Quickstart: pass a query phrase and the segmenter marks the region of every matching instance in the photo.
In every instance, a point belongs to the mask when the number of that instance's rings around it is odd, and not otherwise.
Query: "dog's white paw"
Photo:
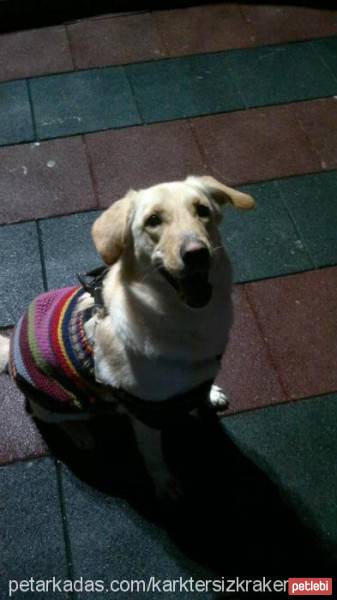
[[[10,345],[9,338],[8,338],[4,336],[0,335],[0,373],[6,371],[8,365],[9,355],[9,349]]]
[[[229,400],[228,398],[222,389],[218,386],[214,384],[213,384],[210,391],[209,398],[211,404],[215,409],[218,412],[222,412],[226,410],[228,408],[229,404]]]

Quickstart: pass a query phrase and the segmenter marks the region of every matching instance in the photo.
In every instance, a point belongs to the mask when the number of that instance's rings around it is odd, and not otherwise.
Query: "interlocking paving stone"
[[[44,220],[40,222],[40,226],[48,288],[51,289],[78,284],[77,273],[81,272],[85,272],[98,266],[102,263],[102,259],[97,254],[91,238],[91,228],[92,224],[99,213],[95,211],[70,216]]]
[[[184,121],[166,123],[87,135],[86,140],[93,168],[100,205],[107,206],[127,192],[130,188],[141,189],[160,182],[183,179],[191,173],[200,174],[207,172],[207,168],[204,164],[199,150],[188,123]]]
[[[77,68],[86,68],[117,64],[122,64],[145,60],[151,60],[165,56],[162,43],[152,18],[151,14],[139,14],[108,18],[84,20],[67,26],[72,49]]]
[[[0,226],[0,243],[2,259],[0,263],[0,278],[1,282],[0,295],[0,326],[6,326],[14,324],[33,298],[39,293],[43,292],[43,285],[38,237],[35,223],[29,222],[22,224]]]
[[[0,146],[4,145],[11,144],[32,140],[34,137],[32,118],[28,94],[28,90],[26,81],[18,81],[14,82],[4,83],[0,84],[0,113],[2,116],[0,124]]]
[[[228,114],[205,117],[191,121],[192,127],[196,134],[200,146],[203,150],[208,164],[214,175],[230,184],[247,183],[321,170],[321,160],[309,143],[295,116],[294,105],[254,109]]]
[[[47,450],[46,446],[41,437],[30,416],[25,412],[25,404],[23,396],[9,376],[3,373],[0,378],[0,403],[2,415],[0,426],[0,464],[29,458],[46,454]]]
[[[251,26],[255,35],[255,44],[258,45],[280,43],[292,40],[311,39],[317,37],[326,36],[337,34],[337,11],[302,6],[262,5],[245,5],[240,3],[240,8],[244,17]]]
[[[243,286],[236,286],[233,296],[234,306],[234,323],[230,335],[229,343],[222,361],[221,369],[217,377],[217,382],[229,397],[229,407],[227,413],[233,413],[271,404],[276,404],[286,400],[276,372],[271,362],[267,347],[260,331],[252,310],[246,298]]]
[[[24,77],[30,77],[50,73],[72,70],[73,65],[65,29],[63,26],[58,27],[54,27],[23,31],[0,36],[0,80],[18,79]]]
[[[8,580],[50,579],[54,576],[56,580],[68,578],[61,513],[59,503],[54,462],[50,458],[0,467],[1,508],[0,514],[2,537],[3,542],[0,560],[2,579],[1,577],[2,598],[8,598]],[[26,591],[23,596],[31,600],[40,596],[48,599],[56,595],[50,592],[46,593],[30,592]],[[59,592],[57,596],[63,599],[67,598],[67,594]],[[13,597],[21,595],[17,593]]]
[[[132,85],[140,112],[144,121],[148,123],[192,116],[201,114],[234,110],[244,107],[242,100],[233,84],[223,55],[212,55],[207,54],[126,66],[126,71]]]
[[[229,70],[234,81],[238,87],[248,107],[259,106],[329,96],[337,93],[337,80],[312,46],[310,42],[298,42],[300,43],[286,44],[277,46],[256,48],[247,50],[238,50],[224,53],[225,63]]]
[[[291,218],[280,197],[276,184],[272,181],[264,184],[252,185],[241,189],[255,197],[257,203],[255,209],[250,211],[240,211],[230,207],[226,207],[221,225],[221,231],[225,245],[228,249],[234,268],[234,279],[238,282],[261,279],[289,273],[312,269],[314,266],[302,241],[299,237]]]
[[[336,461],[337,443],[335,428],[337,413],[337,398],[335,394],[327,397],[317,398],[266,408],[241,415],[237,415],[223,420],[224,428],[243,452],[266,471],[292,503],[300,519],[309,526],[313,527],[321,538],[328,544],[337,544],[336,525],[336,500],[337,494]]]
[[[242,16],[238,5],[224,3],[211,6],[200,6],[174,10],[157,11],[153,13],[156,22],[170,55],[172,56],[219,51],[229,48],[238,48],[250,46],[254,43],[254,33],[252,29]]]
[[[176,548],[162,529],[146,521],[125,501],[119,498],[106,496],[95,492],[76,480],[70,472],[63,468],[63,477],[66,506],[75,578],[89,572],[91,580],[103,580],[107,585],[113,579],[120,581],[134,579],[149,580],[151,576],[160,579],[169,579],[186,578],[206,573],[203,569],[190,562]],[[91,598],[95,600],[102,597],[102,593],[82,593],[81,598]],[[171,600],[176,599],[176,594],[167,592],[164,596]],[[184,599],[190,597],[190,593],[181,592],[180,596]],[[149,597],[147,592],[139,592],[139,597]],[[117,598],[122,598],[125,594],[117,592]],[[214,598],[213,594],[205,594],[205,597]]]
[[[324,169],[330,169],[337,168],[337,97],[323,99],[301,103],[296,103],[294,106],[296,116],[309,139],[311,144],[321,158],[321,167]]]
[[[318,54],[321,58],[325,65],[327,66],[337,78],[337,36],[335,36],[330,38],[318,40],[311,42],[313,48]]]
[[[42,139],[123,126],[136,124],[140,122],[129,84],[122,67],[103,68],[86,71],[45,77],[29,80],[38,136]]]
[[[337,171],[333,171],[319,174],[286,179],[277,181],[277,186],[282,198],[295,222],[301,237],[309,251],[313,261],[317,267],[337,264],[337,262]]]
[[[67,213],[96,207],[96,201],[94,197],[85,148],[81,138],[70,138],[47,142],[26,144],[0,149],[0,222],[12,222]]]
[[[274,364],[282,380],[288,398],[293,399],[334,392],[337,388],[337,373],[336,369],[337,351],[337,339],[335,332],[337,313],[336,287],[337,283],[337,267],[334,267],[250,284],[246,284],[245,288],[258,319],[261,330],[270,350]]]

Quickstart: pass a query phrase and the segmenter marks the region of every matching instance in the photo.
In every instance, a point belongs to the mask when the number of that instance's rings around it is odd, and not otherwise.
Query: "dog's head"
[[[217,227],[221,217],[223,205],[229,203],[240,209],[250,209],[256,205],[252,197],[226,186],[209,176],[199,177],[192,176],[181,182],[164,183],[138,192],[131,191],[122,199],[116,202],[95,221],[92,231],[95,246],[105,262],[111,265],[121,258],[127,262],[129,271],[150,282],[160,279],[173,287],[187,305],[195,308],[204,306],[209,302],[212,290],[209,281],[209,275],[216,251],[221,243]]]

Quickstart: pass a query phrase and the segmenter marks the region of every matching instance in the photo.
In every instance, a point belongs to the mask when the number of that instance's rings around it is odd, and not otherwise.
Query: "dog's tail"
[[[9,338],[6,337],[2,335],[0,335],[0,373],[4,372],[7,370],[9,358],[9,346],[10,348]]]

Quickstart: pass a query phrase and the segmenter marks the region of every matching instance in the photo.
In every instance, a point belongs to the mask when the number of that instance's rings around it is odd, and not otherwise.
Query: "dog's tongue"
[[[193,308],[201,308],[207,305],[211,298],[212,292],[212,287],[210,283],[203,277],[199,274],[195,274],[188,277],[183,278],[180,282],[180,294],[185,303],[189,306]]]

